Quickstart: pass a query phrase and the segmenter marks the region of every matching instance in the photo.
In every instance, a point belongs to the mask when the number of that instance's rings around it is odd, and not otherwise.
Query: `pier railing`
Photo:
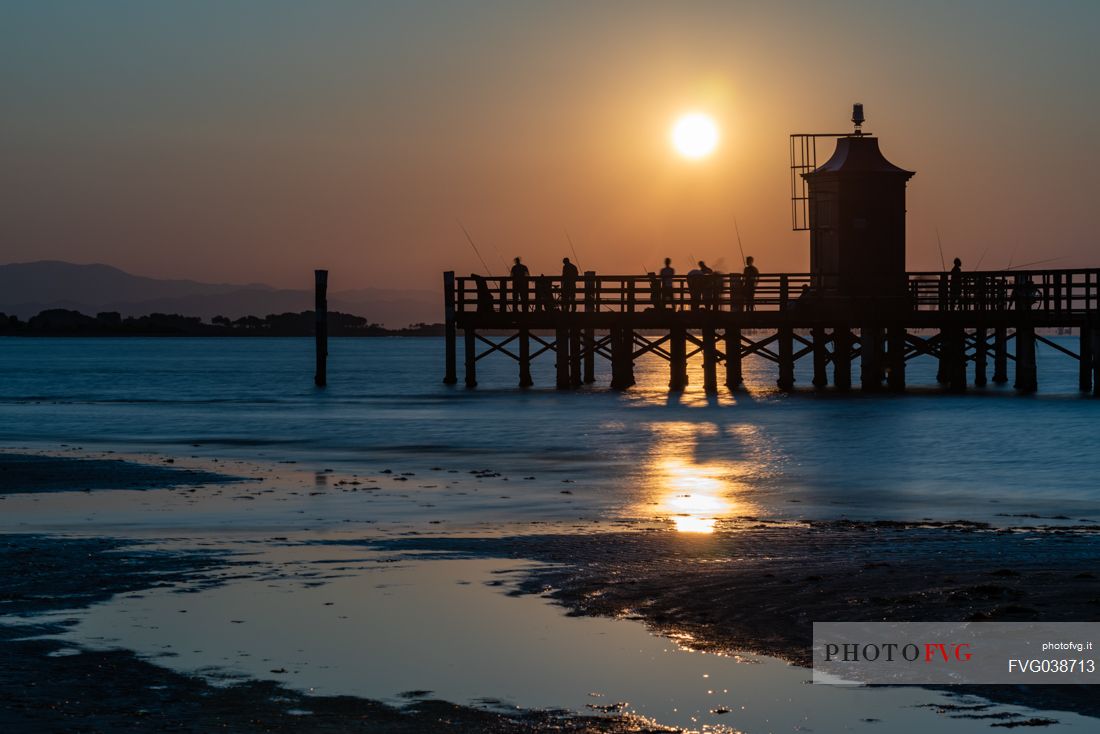
[[[670,281],[648,275],[600,275],[588,272],[571,282],[559,276],[534,276],[519,280],[509,277],[475,276],[454,278],[453,307],[456,313],[562,312],[602,313],[640,313],[652,310],[767,311],[783,311],[809,308],[818,298],[828,295],[810,273],[761,274],[753,284],[739,274],[707,274],[700,277],[676,275]],[[915,311],[1035,311],[1054,316],[1094,314],[1100,306],[1100,269],[977,271],[954,273],[934,271],[908,273],[906,290],[898,295]]]

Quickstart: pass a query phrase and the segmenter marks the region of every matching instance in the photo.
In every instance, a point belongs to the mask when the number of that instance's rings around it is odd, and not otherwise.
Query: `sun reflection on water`
[[[713,533],[718,520],[745,513],[745,504],[737,499],[738,484],[730,479],[733,467],[715,463],[700,464],[678,459],[664,459],[656,465],[655,487],[660,493],[658,505],[669,517],[677,531],[696,533]]]

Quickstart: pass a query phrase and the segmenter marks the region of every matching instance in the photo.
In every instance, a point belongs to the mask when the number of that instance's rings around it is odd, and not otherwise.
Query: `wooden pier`
[[[927,354],[939,360],[938,380],[949,392],[1011,380],[1018,391],[1029,394],[1039,388],[1035,347],[1039,341],[1079,363],[1079,385],[1082,392],[1100,396],[1100,269],[959,272],[907,272],[905,295],[854,297],[825,296],[811,274],[762,274],[752,294],[744,288],[739,275],[709,275],[702,284],[677,275],[667,288],[656,277],[583,274],[572,287],[559,277],[515,283],[512,278],[444,275],[446,341],[444,383],[457,384],[458,333],[463,335],[464,382],[476,387],[478,362],[491,355],[516,360],[518,385],[532,386],[531,364],[534,359],[554,357],[557,388],[568,389],[595,381],[597,359],[611,362],[611,388],[625,389],[634,384],[634,361],[650,352],[669,362],[669,390],[686,387],[689,359],[702,359],[704,388],[709,392],[742,387],[742,360],[755,354],[775,364],[777,387],[788,390],[795,388],[795,364],[804,359],[812,362],[812,385],[819,389],[850,390],[855,373],[862,391],[905,391],[907,362]],[[1041,330],[1071,330],[1078,338],[1076,351],[1043,336]]]

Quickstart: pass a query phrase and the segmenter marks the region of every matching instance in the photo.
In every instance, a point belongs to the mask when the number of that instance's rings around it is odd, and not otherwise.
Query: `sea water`
[[[54,339],[0,339],[0,446],[56,446],[60,444],[296,461],[351,470],[360,468],[492,470],[515,480],[536,475],[541,490],[572,482],[574,509],[589,517],[649,517],[654,503],[665,504],[676,494],[703,494],[715,514],[811,518],[964,519],[1010,525],[1019,514],[1100,521],[1100,402],[1077,392],[1077,361],[1039,344],[1039,394],[1020,397],[1008,385],[973,388],[964,395],[944,395],[935,386],[935,360],[920,357],[909,364],[910,394],[814,393],[801,360],[794,394],[775,389],[775,365],[758,358],[745,359],[746,391],[705,396],[698,357],[691,363],[690,385],[682,394],[667,391],[668,363],[650,354],[637,361],[637,386],[621,393],[608,389],[607,366],[600,361],[596,384],[574,391],[554,390],[552,354],[535,360],[535,388],[518,389],[516,363],[499,353],[478,361],[478,387],[444,386],[441,338],[368,338],[331,340],[328,388],[314,389],[311,339],[72,338]],[[534,500],[493,514],[498,520],[541,518],[549,509]]]

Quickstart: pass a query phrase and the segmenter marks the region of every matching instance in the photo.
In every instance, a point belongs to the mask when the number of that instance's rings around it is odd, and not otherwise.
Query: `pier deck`
[[[724,368],[723,384],[732,390],[741,386],[741,361],[754,353],[776,364],[778,387],[793,389],[795,362],[812,359],[815,388],[851,389],[853,366],[858,360],[862,390],[905,390],[905,362],[924,354],[939,359],[938,381],[954,392],[986,384],[991,365],[993,383],[1007,383],[1011,362],[1015,388],[1030,393],[1039,387],[1034,346],[1041,341],[1079,363],[1080,389],[1100,396],[1100,268],[963,272],[911,272],[890,296],[844,296],[820,292],[811,274],[762,274],[753,291],[746,290],[739,275],[713,275],[689,285],[687,276],[674,276],[670,288],[652,276],[583,274],[572,289],[559,278],[528,278],[524,285],[508,277],[456,277],[452,271],[444,274],[446,341],[444,382],[457,383],[458,331],[463,332],[465,385],[477,386],[477,361],[494,354],[517,361],[519,385],[531,386],[530,362],[544,355],[555,355],[557,387],[564,389],[595,381],[595,360],[610,361],[613,388],[627,388],[634,383],[634,360],[650,352],[670,362],[670,390],[686,386],[687,360],[701,355],[706,390],[717,391],[719,366]],[[1076,351],[1038,334],[1041,329],[1073,330],[1079,335]]]

